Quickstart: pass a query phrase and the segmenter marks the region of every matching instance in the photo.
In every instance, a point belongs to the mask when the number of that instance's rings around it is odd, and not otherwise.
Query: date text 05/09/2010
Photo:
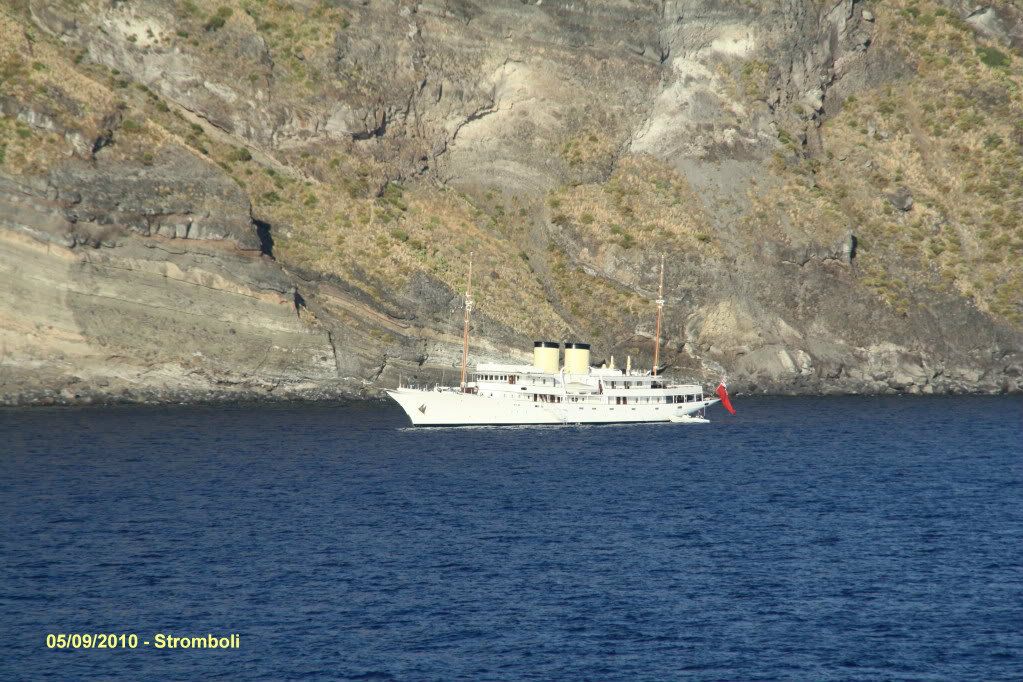
[[[179,636],[167,633],[157,633],[151,639],[141,640],[136,634],[92,633],[77,633],[65,634],[46,634],[46,647],[53,649],[89,649],[138,648],[140,644],[144,647],[160,649],[240,649],[240,636],[236,633],[225,636],[210,634],[203,636]]]

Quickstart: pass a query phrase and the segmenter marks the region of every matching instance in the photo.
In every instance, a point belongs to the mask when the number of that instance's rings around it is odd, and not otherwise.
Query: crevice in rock
[[[253,222],[260,245],[260,253],[274,259],[276,259],[273,252],[274,242],[271,231],[271,225],[267,222],[253,218]]]
[[[381,117],[380,123],[376,127],[362,131],[355,131],[351,132],[351,137],[353,141],[363,141],[375,138],[383,137],[387,133],[388,117],[386,111]]]
[[[334,362],[336,375],[339,379],[342,377],[341,372],[341,368],[336,346],[331,329],[327,329],[326,333],[329,344],[331,348]]]

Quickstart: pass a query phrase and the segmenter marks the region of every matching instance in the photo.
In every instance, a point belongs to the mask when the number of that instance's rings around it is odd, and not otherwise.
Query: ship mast
[[[466,381],[469,341],[469,331],[470,315],[473,304],[473,300],[471,295],[472,277],[472,260],[473,254],[470,252],[469,259],[468,279],[465,300],[463,342],[463,349],[461,367],[461,373],[460,386],[462,393],[466,392]]]
[[[663,307],[665,302],[663,296],[664,272],[664,256],[662,253],[661,258],[658,297],[656,301],[657,309],[655,339],[652,374],[653,376],[657,376],[659,357],[659,350]]]

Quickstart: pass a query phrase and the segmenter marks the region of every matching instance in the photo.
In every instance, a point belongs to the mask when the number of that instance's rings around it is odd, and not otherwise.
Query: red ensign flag
[[[722,382],[717,386],[716,392],[720,399],[723,406],[729,413],[734,415],[736,412],[730,401],[725,384]]]

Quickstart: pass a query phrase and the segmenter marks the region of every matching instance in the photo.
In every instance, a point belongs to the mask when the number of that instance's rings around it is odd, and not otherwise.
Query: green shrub
[[[131,119],[126,119],[122,122],[121,127],[124,132],[131,133],[139,132],[142,128],[141,124]]]
[[[993,47],[977,47],[976,52],[982,63],[993,68],[1002,68],[1007,66],[1010,62],[1010,57],[1005,53]]]
[[[203,26],[204,30],[208,32],[215,32],[224,26],[226,19],[219,15],[214,15]]]
[[[274,191],[270,191],[263,194],[262,197],[266,202],[273,204],[279,203],[281,199],[279,195]]]
[[[384,188],[379,199],[403,211],[407,211],[407,206],[403,200],[403,191],[400,185],[394,182],[389,182]]]
[[[247,162],[251,160],[252,156],[249,150],[244,147],[237,147],[230,153],[229,157],[232,161]]]
[[[392,228],[390,232],[391,237],[398,241],[403,243],[408,242],[410,237],[408,233],[404,230],[400,228]]]
[[[583,224],[588,225],[592,224],[595,220],[594,216],[590,213],[586,212],[581,215],[580,220]]]
[[[204,30],[208,32],[215,32],[224,26],[227,19],[232,15],[233,11],[230,7],[221,6],[214,15],[211,16],[203,26]]]

